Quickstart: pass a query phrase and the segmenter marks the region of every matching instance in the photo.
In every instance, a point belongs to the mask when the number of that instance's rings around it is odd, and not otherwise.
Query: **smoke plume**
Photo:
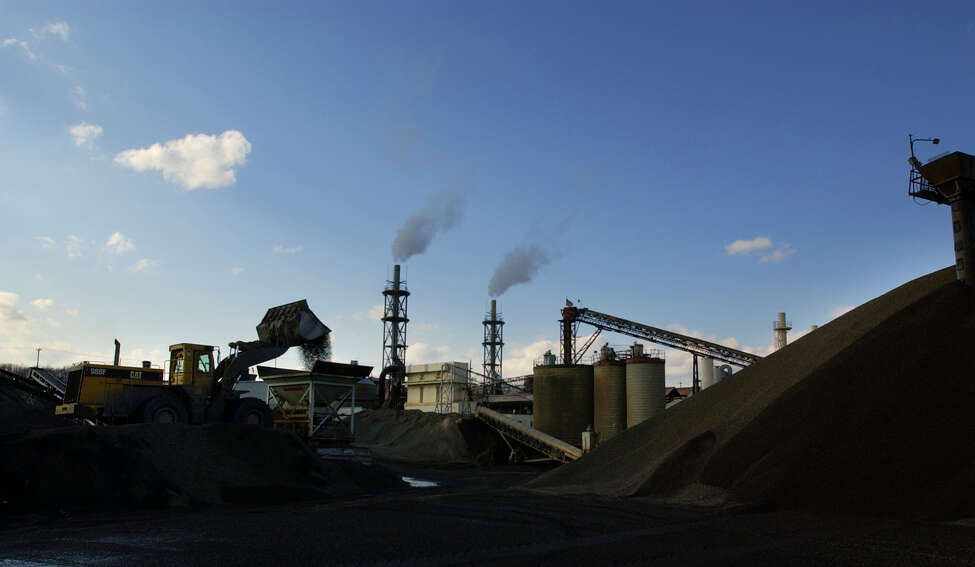
[[[520,246],[507,253],[491,278],[488,288],[489,296],[498,297],[513,285],[530,282],[539,269],[551,261],[550,255],[538,246],[533,244]]]
[[[428,196],[425,207],[408,217],[397,233],[392,245],[392,254],[395,261],[402,262],[414,255],[423,253],[427,248],[436,234],[448,230],[457,224],[461,217],[464,201],[463,197],[457,193],[443,192]]]

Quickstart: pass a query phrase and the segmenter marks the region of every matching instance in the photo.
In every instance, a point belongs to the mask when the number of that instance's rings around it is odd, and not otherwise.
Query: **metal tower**
[[[923,165],[914,154],[914,144],[923,141],[939,144],[940,138],[914,138],[909,134],[911,156],[908,160],[911,165],[909,184],[909,195],[916,199],[920,199],[951,206],[952,237],[955,256],[956,279],[963,285],[970,285],[975,279],[975,210],[975,156],[959,152],[954,152],[939,156]]]
[[[400,265],[396,264],[394,268],[393,281],[387,281],[385,288],[382,293],[384,297],[383,336],[382,369],[395,365],[405,367],[406,337],[406,327],[409,320],[407,316],[407,301],[410,294],[406,286],[406,282],[400,279]]]
[[[786,320],[786,314],[783,312],[779,312],[777,320],[773,322],[774,340],[774,350],[776,351],[786,346],[787,342],[787,332],[793,328],[791,322]]]
[[[492,298],[490,311],[482,323],[484,328],[483,353],[483,374],[489,378],[488,393],[501,394],[501,388],[503,336],[503,328],[504,322],[497,311],[496,300]]]

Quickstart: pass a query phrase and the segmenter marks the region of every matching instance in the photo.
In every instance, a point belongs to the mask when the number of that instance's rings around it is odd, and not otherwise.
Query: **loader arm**
[[[291,347],[269,345],[256,341],[246,343],[242,342],[233,342],[229,344],[232,354],[220,362],[214,372],[214,383],[210,390],[220,387],[227,391],[232,390],[237,381],[246,373],[250,367],[272,360],[284,354]]]
[[[238,341],[229,343],[232,354],[218,364],[214,372],[211,392],[216,392],[218,388],[227,391],[231,390],[242,375],[246,374],[249,367],[266,362],[284,354],[290,347],[299,346],[310,342],[326,340],[330,331],[309,308],[306,299],[271,308],[257,327],[258,341]]]

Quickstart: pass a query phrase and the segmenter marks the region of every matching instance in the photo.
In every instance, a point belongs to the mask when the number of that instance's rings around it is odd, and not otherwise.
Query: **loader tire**
[[[232,423],[253,425],[257,425],[266,428],[271,428],[273,425],[273,417],[270,409],[266,403],[256,398],[242,398],[234,402],[228,413],[229,419]]]
[[[172,396],[163,394],[154,397],[148,400],[141,408],[141,417],[140,421],[144,423],[177,423],[184,424],[188,422],[188,412],[184,403],[180,400]]]

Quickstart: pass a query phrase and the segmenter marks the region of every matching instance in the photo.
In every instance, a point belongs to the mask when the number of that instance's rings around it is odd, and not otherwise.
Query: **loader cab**
[[[185,343],[170,346],[169,382],[173,385],[183,385],[197,387],[208,386],[212,381],[215,364],[213,354],[214,346]]]

